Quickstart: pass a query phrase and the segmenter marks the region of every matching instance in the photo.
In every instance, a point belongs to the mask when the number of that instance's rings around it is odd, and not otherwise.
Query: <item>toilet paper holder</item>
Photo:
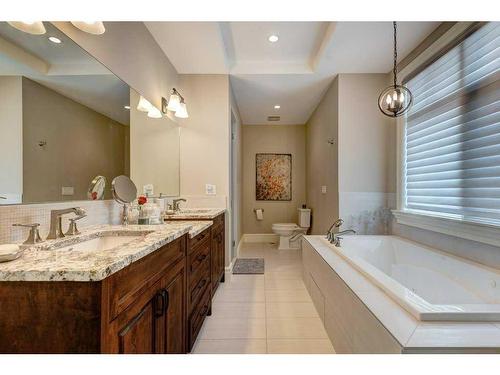
[[[253,212],[255,212],[259,209],[256,208],[255,209],[254,207]],[[263,213],[264,211],[264,209],[260,209]]]

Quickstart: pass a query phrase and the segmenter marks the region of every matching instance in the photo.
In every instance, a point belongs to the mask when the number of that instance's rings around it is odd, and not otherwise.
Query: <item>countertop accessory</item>
[[[40,238],[39,229],[40,224],[38,223],[34,223],[32,224],[13,224],[13,226],[30,228],[29,234],[27,240],[22,244],[29,245],[30,245],[42,242],[44,241]]]
[[[4,244],[0,246],[0,262],[4,262],[11,261],[16,259],[20,256],[22,252],[18,244]]]
[[[122,224],[127,226],[128,222],[128,205],[136,199],[137,195],[137,188],[133,181],[128,177],[124,175],[121,175],[114,178],[112,182],[112,193],[113,197],[118,203],[123,204],[123,209]]]

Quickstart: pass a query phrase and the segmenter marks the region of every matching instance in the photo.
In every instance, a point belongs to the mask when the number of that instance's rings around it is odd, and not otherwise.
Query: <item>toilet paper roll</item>
[[[261,209],[256,209],[255,211],[257,220],[260,221],[264,220],[263,219],[263,210]]]

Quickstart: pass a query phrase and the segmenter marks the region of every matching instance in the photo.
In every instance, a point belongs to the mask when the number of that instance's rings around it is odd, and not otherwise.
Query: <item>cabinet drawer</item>
[[[171,266],[184,257],[186,252],[186,235],[164,246],[140,260],[134,263],[106,279],[106,287],[109,298],[109,322],[113,319],[122,311],[130,305],[142,292],[146,288],[150,287],[159,278],[166,268]]]
[[[190,283],[192,279],[197,277],[199,273],[200,273],[204,263],[210,263],[210,241],[208,237],[207,239],[198,246],[188,257],[188,279]]]
[[[198,277],[191,280],[190,288],[189,286],[188,291],[188,307],[190,312],[196,306],[198,302],[203,295],[204,291],[208,286],[211,291],[210,283],[211,285],[210,262],[204,262]]]
[[[192,348],[196,340],[198,334],[201,328],[205,318],[208,314],[210,310],[211,306],[211,294],[210,289],[211,288],[207,287],[204,292],[201,299],[199,304],[195,308],[190,316],[188,325],[189,329],[189,351]]]
[[[203,242],[210,238],[210,234],[211,232],[210,228],[208,228],[193,238],[189,240],[189,250],[188,252],[190,253],[196,250],[198,246],[200,246]]]

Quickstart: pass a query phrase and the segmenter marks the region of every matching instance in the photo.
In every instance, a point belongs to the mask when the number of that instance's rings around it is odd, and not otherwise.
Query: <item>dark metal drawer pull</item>
[[[200,289],[204,286],[206,285],[207,281],[206,279],[202,279],[198,284],[196,288],[199,289]]]
[[[199,256],[198,255],[197,260],[200,262],[202,262],[205,258],[206,260],[207,254],[204,254]]]

